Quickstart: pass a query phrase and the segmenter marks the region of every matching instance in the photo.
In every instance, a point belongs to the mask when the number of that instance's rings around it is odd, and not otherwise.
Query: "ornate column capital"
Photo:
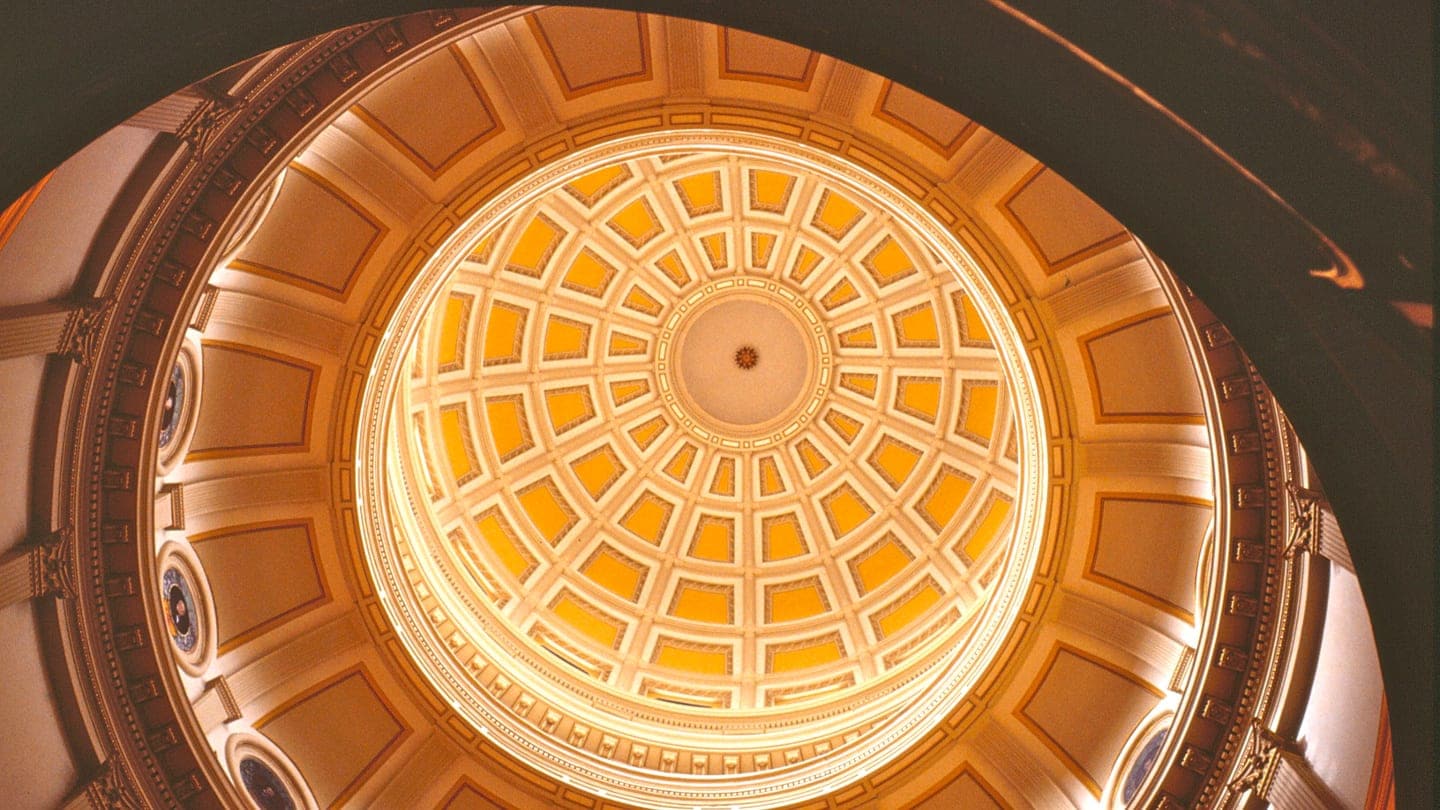
[[[123,774],[122,769],[115,766],[112,761],[107,760],[92,773],[87,781],[78,787],[61,807],[61,810],[142,810],[142,805],[130,783]]]
[[[71,310],[62,330],[56,351],[60,355],[71,359],[83,366],[88,366],[93,362],[98,349],[100,334],[113,309],[114,301],[107,298],[87,302]]]
[[[1281,753],[1288,744],[1283,738],[1268,729],[1258,720],[1253,720],[1234,777],[1226,784],[1226,789],[1233,797],[1248,790],[1257,798],[1267,801],[1270,789],[1281,760]]]
[[[1323,494],[1317,491],[1300,487],[1292,481],[1286,483],[1289,526],[1284,554],[1285,558],[1292,558],[1303,551],[1315,555],[1321,553],[1320,546],[1322,511],[1327,502]]]
[[[75,598],[76,592],[70,559],[73,542],[73,529],[65,528],[54,533],[30,552],[30,567],[31,593],[34,597],[53,595],[63,598]]]

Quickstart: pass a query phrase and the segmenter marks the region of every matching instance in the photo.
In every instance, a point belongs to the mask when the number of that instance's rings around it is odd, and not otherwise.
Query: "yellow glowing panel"
[[[856,300],[860,297],[859,292],[848,278],[842,278],[825,293],[820,300],[822,307],[829,311]]]
[[[632,286],[625,298],[623,304],[628,308],[652,316],[658,316],[663,308],[660,302],[648,293],[637,286]]]
[[[847,445],[853,442],[861,430],[862,424],[856,419],[830,408],[824,416],[824,420]]]
[[[797,253],[788,275],[798,283],[803,283],[819,264],[823,257],[819,253],[803,245]]]
[[[770,261],[776,241],[776,235],[767,233],[751,233],[751,263],[753,267],[763,268],[767,267]]]
[[[502,225],[497,227],[484,237],[471,252],[467,258],[470,261],[481,263],[489,263],[497,239],[496,238],[503,226],[503,222]]]
[[[674,182],[674,186],[679,194],[682,203],[690,217],[694,217],[721,210],[721,179],[719,171],[711,171],[685,177]]]
[[[655,265],[677,288],[683,287],[690,282],[691,277],[678,253],[672,250],[656,260]]]
[[[552,315],[547,320],[543,349],[543,359],[549,360],[581,358],[587,355],[591,325],[558,316]]]
[[[733,621],[732,608],[733,590],[727,586],[708,586],[682,581],[677,589],[669,610],[670,615],[694,621],[716,624],[728,624]]]
[[[608,193],[632,175],[627,165],[621,164],[607,167],[591,172],[569,183],[565,187],[571,194],[584,203],[587,207],[591,207]]]
[[[798,519],[793,513],[762,519],[762,555],[765,562],[787,559],[805,554],[808,550]]]
[[[839,375],[839,383],[843,388],[873,399],[878,389],[878,375],[849,372],[844,372]]]
[[[645,354],[648,349],[648,343],[645,339],[618,332],[612,332],[610,336],[608,352],[610,356],[625,356]]]
[[[862,260],[862,264],[871,274],[878,286],[883,287],[917,272],[914,263],[909,256],[891,236],[887,237]]]
[[[699,520],[689,553],[691,557],[718,562],[733,562],[733,547],[734,523],[733,519],[708,516],[702,516]]]
[[[767,672],[778,673],[801,670],[836,662],[845,656],[838,638],[831,637],[819,643],[785,649],[770,648],[767,660]]]
[[[871,454],[868,460],[870,464],[891,487],[898,490],[906,481],[917,465],[921,455],[920,450],[887,436],[880,443]]]
[[[512,249],[505,270],[536,278],[541,277],[546,264],[560,242],[563,233],[556,224],[543,215],[537,214],[525,227]]]
[[[485,402],[486,416],[491,442],[501,461],[506,461],[534,446],[521,396],[514,395],[489,398]]]
[[[812,221],[813,225],[837,241],[841,240],[864,216],[864,211],[848,199],[827,189],[821,196]]]
[[[595,413],[589,389],[583,386],[575,386],[544,391],[544,399],[552,428],[558,436],[595,417]]]
[[[656,647],[653,663],[663,667],[706,675],[729,675],[729,664],[730,656],[727,648],[662,640]]]
[[[612,400],[617,407],[633,400],[648,393],[650,389],[648,381],[644,379],[611,381],[610,386]]]
[[[964,337],[967,341],[989,343],[990,335],[983,321],[970,296],[962,292],[957,292],[954,299],[958,301],[958,308]]]
[[[528,572],[535,567],[534,561],[514,536],[513,532],[496,509],[491,508],[475,518],[475,524],[478,532],[507,570],[523,582]]]
[[[785,492],[786,488],[779,472],[778,466],[772,456],[759,459],[757,466],[758,472],[758,488],[761,496],[769,496]]]
[[[445,452],[453,476],[457,483],[462,483],[470,479],[478,472],[474,460],[474,453],[470,445],[468,427],[464,421],[463,405],[442,408],[439,417]]]
[[[567,270],[562,281],[563,287],[597,298],[602,298],[616,273],[616,269],[588,248],[583,248],[576,256]]]
[[[470,296],[456,293],[452,293],[446,299],[438,343],[437,361],[442,371],[449,370],[460,367],[464,361],[464,338],[466,323],[474,299]]]
[[[623,625],[607,619],[595,608],[566,593],[559,597],[551,606],[552,612],[560,619],[602,647],[612,649],[617,646],[623,631]]]
[[[753,209],[776,213],[783,212],[787,205],[795,180],[793,176],[777,172],[761,170],[751,170],[749,174],[751,205]]]
[[[672,456],[664,468],[665,473],[678,482],[683,484],[687,478],[697,454],[697,448],[688,442],[683,444]]]
[[[874,625],[882,638],[895,634],[921,617],[941,599],[942,595],[933,583],[927,582],[920,589],[881,612],[874,621]]]
[[[898,345],[905,347],[939,347],[939,331],[934,309],[927,303],[895,314],[892,319]]]
[[[519,491],[516,495],[518,502],[540,535],[552,546],[556,545],[575,524],[578,520],[574,512],[564,500],[553,482],[549,478],[545,478]]]
[[[876,334],[872,323],[841,332],[839,336],[839,343],[842,348],[875,348],[877,344]]]
[[[993,384],[968,384],[965,389],[965,413],[962,429],[963,433],[983,439],[987,444],[992,435],[995,423],[998,394],[998,386]]]
[[[639,598],[645,575],[645,568],[641,565],[606,545],[590,557],[581,569],[582,574],[596,584],[624,599],[633,602]]]
[[[766,611],[766,622],[777,623],[799,620],[819,615],[827,611],[829,607],[816,579],[812,578],[801,582],[778,585],[767,585],[765,589]]]
[[[880,587],[901,572],[912,560],[910,553],[892,536],[888,536],[880,544],[867,551],[850,564],[859,593],[863,594],[868,593]]]
[[[812,479],[829,467],[831,463],[809,440],[802,440],[795,445],[795,453],[807,475]]]
[[[637,248],[641,247],[661,232],[661,227],[648,201],[642,197],[626,205],[614,214],[608,221],[611,228],[633,246]]]
[[[992,502],[984,517],[964,544],[965,555],[972,560],[977,560],[995,539],[1004,525],[1011,509],[1011,503],[1007,500],[997,497]]]
[[[728,253],[728,247],[725,233],[718,232],[700,237],[700,243],[712,268],[717,270],[723,268],[727,265]]]
[[[664,433],[668,426],[662,416],[655,416],[628,430],[628,432],[632,439],[640,450],[646,450],[660,436]]]
[[[832,529],[837,537],[843,537],[869,519],[874,513],[873,509],[865,502],[851,486],[845,483],[820,500]]]
[[[942,466],[936,478],[917,504],[919,511],[936,531],[942,531],[950,522],[958,511],[973,485],[973,479],[948,466]]]
[[[486,325],[482,361],[485,366],[518,362],[521,358],[521,348],[528,311],[522,308],[497,301],[492,303]]]
[[[615,482],[623,472],[624,468],[614,450],[606,444],[571,463],[571,467],[581,484],[593,499],[598,500]]]
[[[902,412],[933,423],[937,418],[940,405],[941,383],[940,378],[923,378],[903,377],[898,380],[896,394],[896,407]]]
[[[730,496],[735,495],[735,463],[733,459],[726,458],[719,462],[714,473],[710,486],[710,492],[717,495]]]
[[[663,534],[673,510],[673,505],[648,490],[632,505],[626,514],[620,521],[620,525],[639,538],[658,547],[663,539]]]

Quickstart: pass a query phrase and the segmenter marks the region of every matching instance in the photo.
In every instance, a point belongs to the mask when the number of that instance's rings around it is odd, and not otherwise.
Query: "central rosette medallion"
[[[743,276],[707,284],[695,300],[678,303],[660,333],[658,374],[662,397],[678,421],[708,443],[754,447],[781,441],[817,415],[831,384],[831,352],[824,323],[799,293],[777,281],[753,276]]]

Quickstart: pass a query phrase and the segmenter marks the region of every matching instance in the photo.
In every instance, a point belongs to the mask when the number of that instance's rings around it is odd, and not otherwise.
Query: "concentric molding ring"
[[[1024,586],[1032,576],[1042,540],[1049,469],[1039,388],[1015,326],[1001,315],[1007,308],[979,267],[953,235],[899,191],[860,168],[805,146],[764,136],[717,131],[689,131],[624,139],[588,149],[539,171],[500,196],[457,231],[420,272],[397,308],[376,356],[361,402],[357,472],[363,554],[389,619],[412,660],[425,672],[433,688],[477,729],[512,754],[545,773],[600,794],[656,806],[692,806],[696,801],[758,807],[785,804],[831,792],[884,766],[921,739],[966,696],[994,657],[1021,608]],[[1006,385],[1020,404],[1017,417],[1020,477],[1013,540],[994,598],[986,602],[967,645],[942,663],[936,676],[923,683],[901,711],[855,742],[766,772],[704,776],[639,770],[577,748],[513,714],[509,708],[458,671],[443,639],[405,605],[407,588],[401,562],[383,540],[397,523],[389,513],[393,500],[416,494],[389,492],[384,471],[387,455],[379,437],[388,435],[390,409],[417,324],[441,292],[449,269],[485,231],[539,195],[554,189],[590,165],[682,149],[726,150],[768,159],[783,158],[803,170],[837,176],[883,205],[932,250],[946,257],[976,303],[1002,357]],[[546,702],[575,700],[552,684],[531,683]],[[514,653],[500,645],[487,657],[505,659]]]

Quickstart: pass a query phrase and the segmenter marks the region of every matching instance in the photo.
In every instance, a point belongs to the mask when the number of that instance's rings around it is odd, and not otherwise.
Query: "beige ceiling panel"
[[[977,128],[970,119],[902,85],[885,80],[873,111],[874,116],[903,130],[946,158],[952,157],[964,142]]]
[[[1128,240],[1129,236],[1121,224],[1058,174],[1038,164],[1000,202],[1001,212],[1019,232],[1048,274],[1060,271]]]
[[[1001,798],[997,789],[978,775],[968,763],[954,779],[937,791],[916,805],[917,810],[948,810],[952,808],[965,808],[969,810],[1008,810],[1012,806]]]
[[[490,799],[478,786],[466,779],[459,783],[449,792],[440,805],[442,810],[503,810],[504,806]]]
[[[1187,621],[1192,621],[1196,608],[1196,570],[1214,507],[1209,501],[1157,494],[1102,492],[1097,495],[1094,525],[1084,576]]]
[[[1194,372],[1188,365],[1174,362],[1172,358],[1186,356],[1187,350],[1177,321],[1167,307],[1143,313],[1080,336],[1082,357],[1090,383],[1095,419],[1099,423],[1132,421],[1198,424],[1203,422],[1201,394]]]
[[[283,704],[256,723],[256,727],[291,755],[302,771],[320,806],[341,806],[406,738],[412,731],[397,715],[366,669],[361,665],[314,686]]]
[[[313,402],[319,369],[303,360],[244,345],[207,340],[203,345],[204,376],[202,398],[206,405],[200,412],[188,460],[209,458],[303,451],[308,449]],[[226,407],[231,403],[245,403],[244,407]]]
[[[388,231],[376,216],[331,181],[315,171],[298,163],[292,163],[286,172],[278,195],[261,226],[230,263],[231,267],[292,284],[327,297],[342,300],[348,296],[358,271],[370,258]]]
[[[1096,798],[1129,734],[1162,697],[1162,692],[1136,674],[1063,642],[1057,642],[1040,673],[1016,709],[1016,716]]]
[[[385,82],[368,94],[353,111],[403,155],[433,179],[444,172],[502,129],[473,68],[457,47],[453,46],[432,54],[411,67],[393,81]]]
[[[313,522],[306,518],[228,527],[190,537],[191,542],[204,567],[215,598],[220,652],[224,653],[330,600],[316,553]]]
[[[541,49],[565,98],[571,99],[608,88],[650,79],[652,75],[649,36],[644,15],[610,10],[568,8],[542,10],[525,18]]]
[[[721,78],[756,81],[807,90],[814,76],[819,54],[799,46],[740,30],[722,28],[717,30],[720,61],[719,65]]]

